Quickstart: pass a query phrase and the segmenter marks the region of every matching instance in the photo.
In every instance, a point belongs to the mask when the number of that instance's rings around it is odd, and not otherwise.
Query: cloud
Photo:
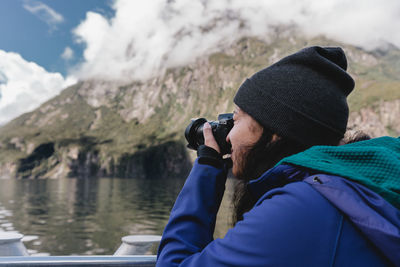
[[[143,1],[115,0],[112,7],[115,11],[115,16],[109,19],[95,12],[88,12],[86,18],[73,32],[77,41],[85,45],[84,56],[84,63],[76,67],[75,72],[82,79],[100,77],[104,79],[145,79],[157,75],[167,68],[189,63],[198,57],[216,50],[219,46],[227,44],[243,36],[251,36],[268,37],[276,25],[296,25],[302,33],[310,36],[323,35],[333,39],[369,49],[373,49],[385,43],[391,43],[400,47],[400,36],[397,31],[400,27],[400,0],[352,0],[303,0],[271,0],[267,1],[251,0],[175,0],[171,1],[161,0]]]
[[[1,72],[0,73],[0,86],[1,84],[5,84],[9,81],[8,80],[5,74]]]
[[[49,25],[51,29],[55,28],[57,24],[62,23],[64,20],[63,16],[55,11],[55,10],[43,3],[38,1],[26,1],[23,7],[28,11]]]
[[[68,61],[72,59],[73,59],[74,55],[74,51],[69,47],[67,46],[64,50],[64,51],[61,55],[61,56],[64,60]]]
[[[25,61],[19,54],[11,52],[6,52],[0,49],[0,125],[5,123],[14,118],[26,112],[28,112],[40,106],[40,104],[59,93],[64,88],[75,83],[74,78],[64,79],[60,73],[50,73],[40,66],[35,63]]]

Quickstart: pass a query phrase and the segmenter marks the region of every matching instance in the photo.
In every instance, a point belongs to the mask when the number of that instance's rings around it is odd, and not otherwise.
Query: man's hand
[[[205,142],[204,144],[209,147],[213,148],[215,150],[219,153],[220,153],[220,149],[212,133],[211,125],[207,122],[206,122],[203,127],[203,133]]]

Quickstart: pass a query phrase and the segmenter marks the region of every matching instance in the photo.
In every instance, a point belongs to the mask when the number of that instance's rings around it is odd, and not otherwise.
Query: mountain
[[[218,114],[233,111],[232,99],[237,89],[246,77],[287,55],[309,45],[340,46],[344,48],[349,62],[349,71],[356,81],[356,88],[349,98],[351,112],[349,126],[350,130],[362,129],[373,136],[400,134],[400,116],[396,116],[400,110],[400,50],[390,46],[374,51],[366,51],[361,48],[336,42],[321,36],[310,39],[289,34],[278,34],[268,41],[255,38],[244,38],[211,54],[198,59],[194,62],[185,66],[166,70],[163,74],[144,82],[134,81],[127,83],[92,80],[82,81],[62,91],[59,95],[48,101],[32,112],[24,114],[0,128],[0,177],[35,178],[56,178],[64,176],[84,177],[99,176],[122,177],[144,177],[180,175],[188,172],[194,155],[186,149],[183,131],[193,117],[204,117],[215,120]]]

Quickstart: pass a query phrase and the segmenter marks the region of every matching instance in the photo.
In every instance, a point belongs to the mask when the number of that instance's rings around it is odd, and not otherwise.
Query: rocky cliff
[[[368,52],[356,47],[335,42],[322,37],[307,39],[290,35],[274,37],[269,41],[252,38],[244,38],[218,52],[205,56],[186,66],[168,70],[164,73],[145,82],[133,81],[127,84],[97,80],[82,81],[75,85],[64,90],[61,94],[50,100],[34,111],[23,115],[0,128],[0,177],[37,178],[55,178],[65,176],[87,177],[92,176],[141,177],[180,175],[189,171],[191,158],[183,139],[183,131],[191,118],[200,116],[215,120],[218,114],[232,111],[233,107],[232,99],[236,90],[246,77],[286,55],[308,45],[341,45],[345,50],[349,60],[349,70],[356,81],[356,89],[349,99],[350,106],[352,110],[349,126],[352,130],[361,129],[374,136],[400,134],[400,116],[396,116],[400,110],[400,51],[393,47],[378,51]]]

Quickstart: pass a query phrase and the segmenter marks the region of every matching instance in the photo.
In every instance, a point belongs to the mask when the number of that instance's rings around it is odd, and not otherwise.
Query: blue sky
[[[50,72],[59,72],[65,76],[66,75],[68,66],[74,65],[81,60],[84,44],[77,44],[71,31],[86,17],[86,12],[91,11],[102,14],[106,17],[113,17],[114,11],[110,8],[112,0],[45,0],[41,1],[15,0],[0,0],[0,49],[9,52],[15,52],[21,55],[25,60],[35,62]],[[62,20],[54,20],[43,12],[37,12],[29,11],[27,7],[32,6],[37,6],[39,2],[42,3],[61,16]],[[65,60],[61,57],[66,47],[70,47],[75,55],[69,60]]]

